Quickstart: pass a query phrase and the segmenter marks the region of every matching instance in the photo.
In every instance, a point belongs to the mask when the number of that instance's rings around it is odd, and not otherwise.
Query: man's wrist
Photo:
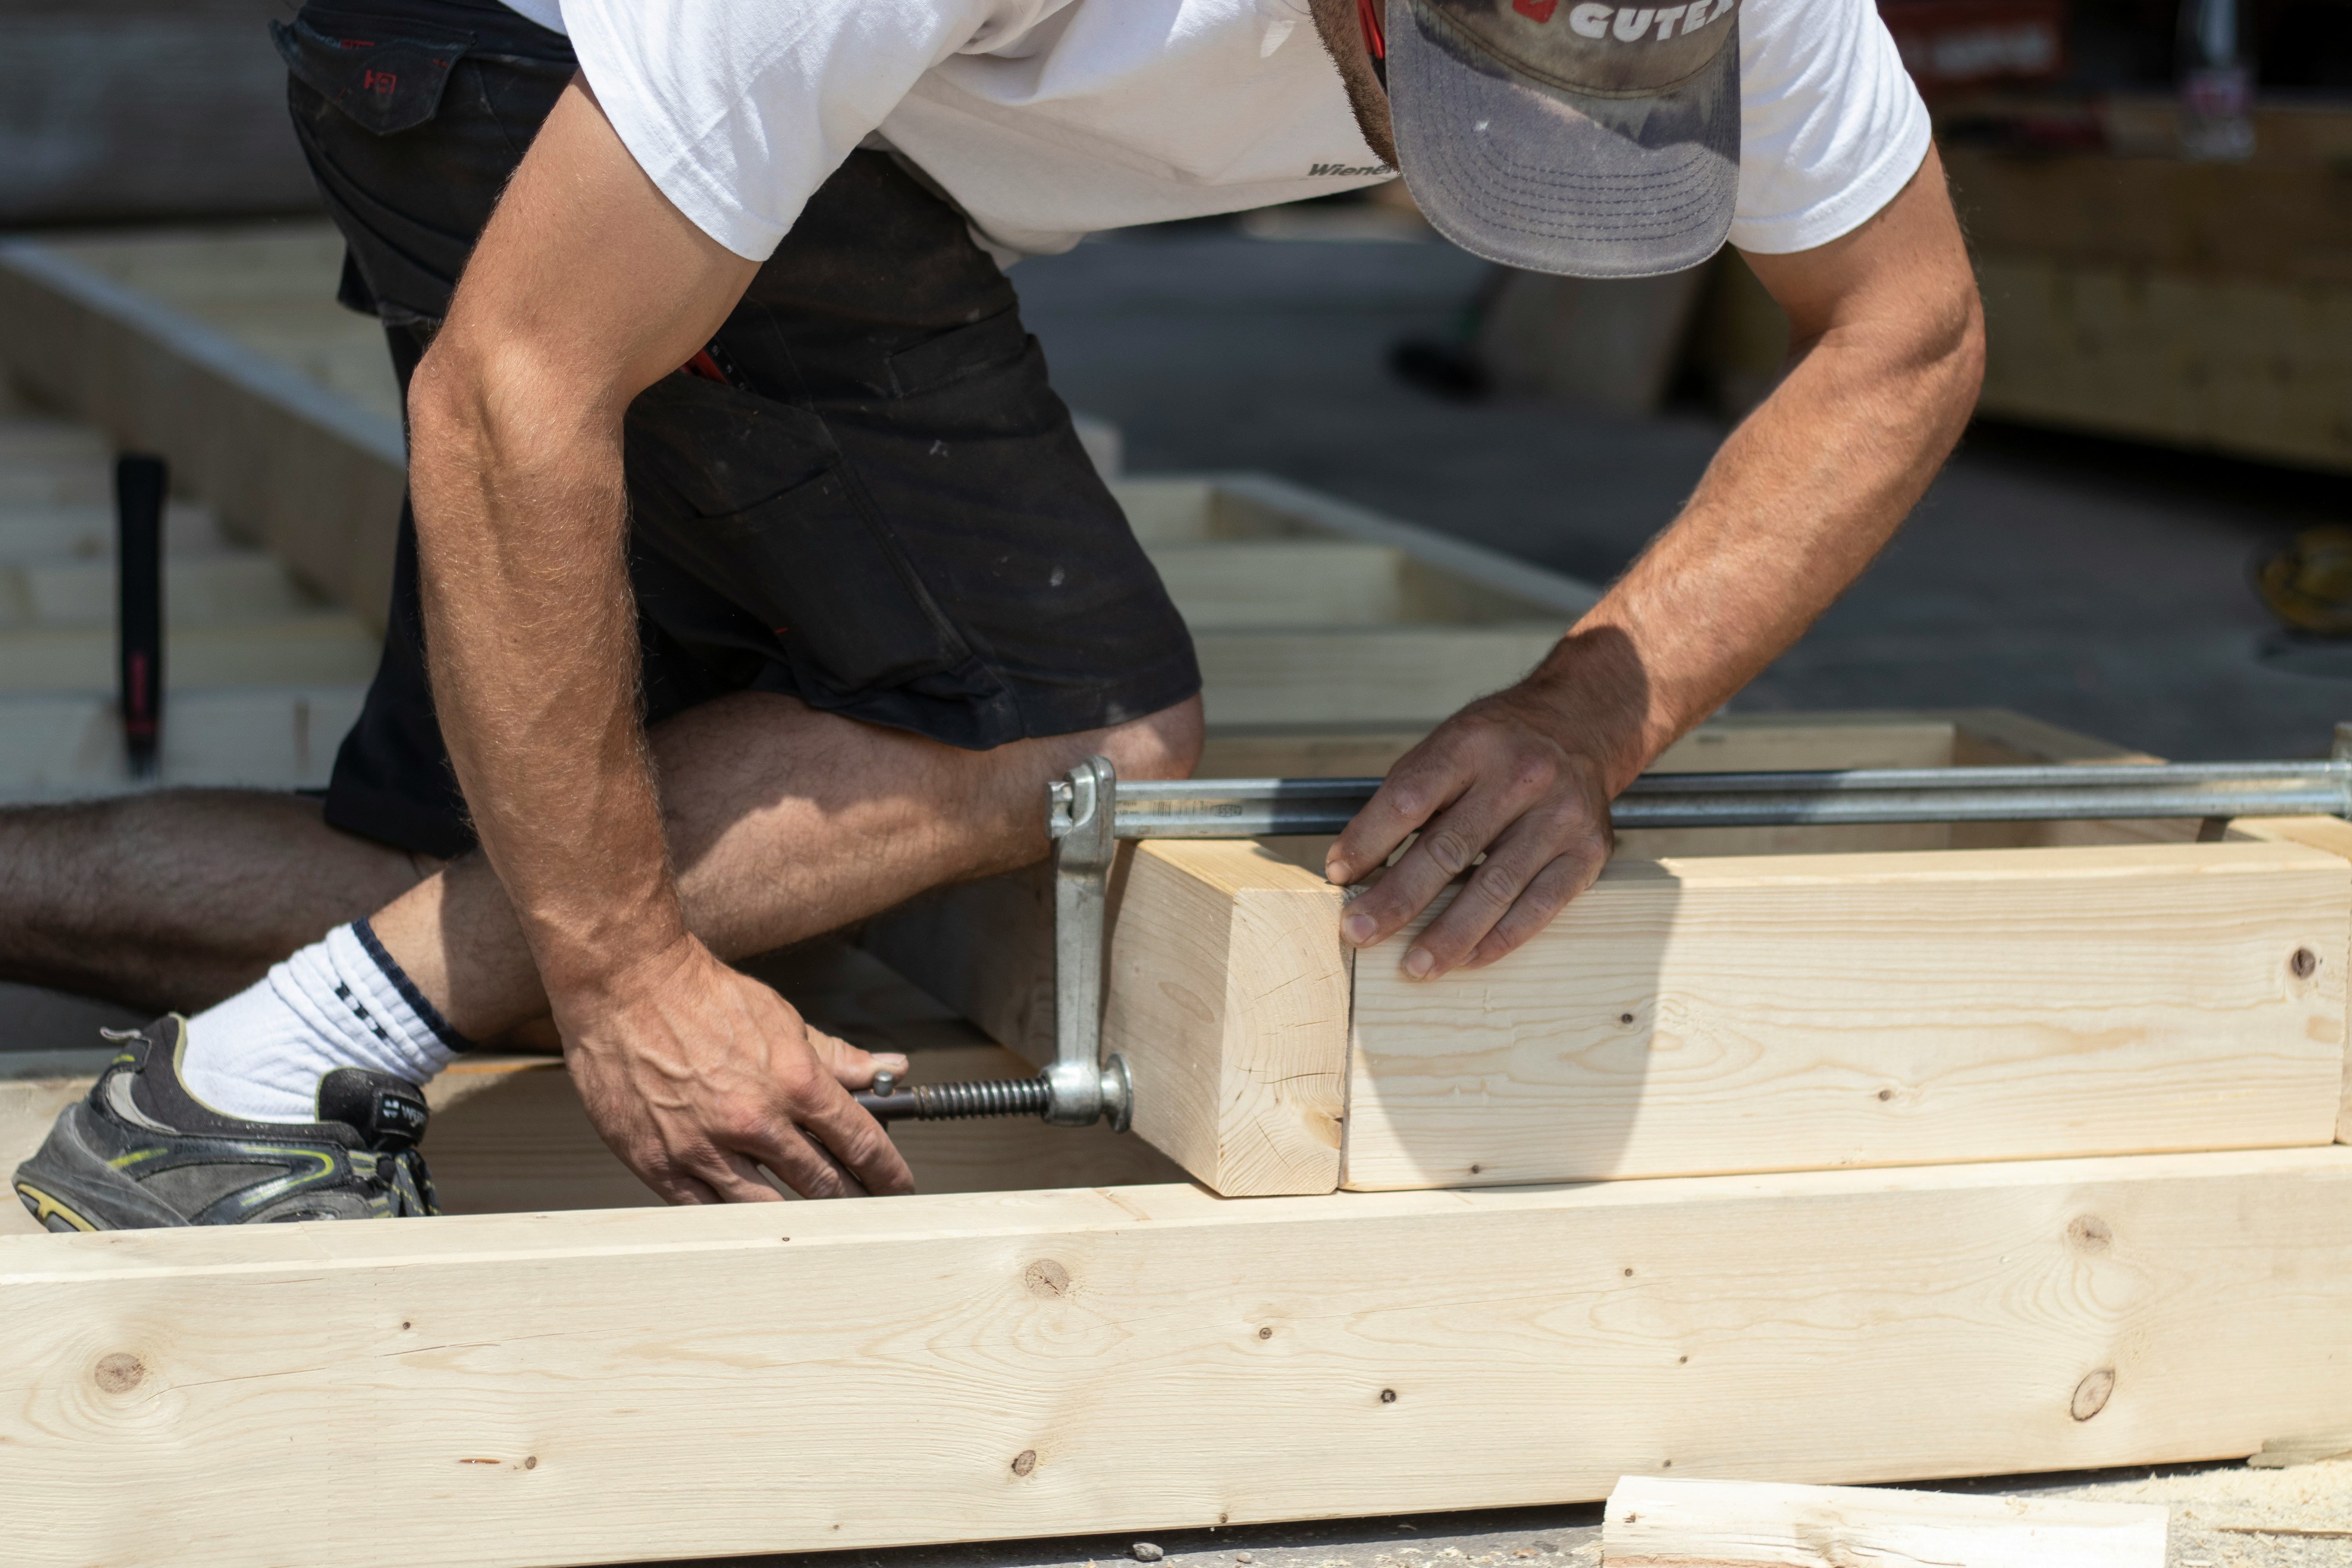
[[[686,925],[673,892],[668,898],[634,903],[635,913],[623,914],[609,910],[590,921],[579,921],[544,915],[525,921],[530,945],[549,1001],[559,1007],[598,1007],[656,984],[690,963],[704,952]]]
[[[1622,630],[1612,626],[1589,631],[1582,627],[1562,638],[1544,662],[1514,690],[1542,711],[1544,730],[1564,751],[1593,760],[1612,798],[1643,771],[1667,741],[1654,737],[1649,682]]]

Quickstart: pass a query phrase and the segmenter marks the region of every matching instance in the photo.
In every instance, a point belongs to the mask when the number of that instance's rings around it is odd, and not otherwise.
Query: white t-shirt
[[[1377,183],[1394,176],[1366,146],[1302,0],[506,0],[524,16],[566,33],[613,125],[647,175],[697,226],[737,255],[764,260],[816,188],[856,149],[877,135],[936,180],[999,252],[1052,254],[1098,230],[1242,210]],[[1740,15],[1743,149],[1733,244],[1753,252],[1783,253],[1819,246],[1857,226],[1899,192],[1926,154],[1929,119],[1872,0],[1745,0]]]

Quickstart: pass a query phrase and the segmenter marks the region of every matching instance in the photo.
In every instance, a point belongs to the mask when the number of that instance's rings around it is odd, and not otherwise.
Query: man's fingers
[[[1568,861],[1566,873],[1553,880],[1567,887],[1518,937],[1490,954],[1496,958],[1539,928],[1596,876],[1609,851],[1607,835],[1594,826],[1576,802],[1556,802],[1517,819],[1489,846],[1485,861],[1467,875],[1449,906],[1416,938],[1401,963],[1413,978],[1434,978],[1463,965],[1493,931],[1532,911],[1531,899],[1541,900],[1537,886],[1547,868]]]
[[[809,1043],[821,1060],[825,1062],[836,1081],[847,1089],[869,1089],[876,1072],[888,1070],[903,1078],[908,1072],[908,1058],[898,1052],[869,1053],[859,1047],[812,1026],[805,1027]]]
[[[1341,886],[1356,880],[1385,862],[1405,839],[1460,796],[1472,782],[1472,771],[1459,764],[1453,748],[1428,749],[1432,742],[1425,742],[1397,764],[1327,852],[1326,877]]]
[[[818,1200],[867,1195],[866,1190],[804,1127],[786,1121],[766,1142],[756,1158],[790,1188],[803,1198]]]
[[[758,1176],[755,1167],[732,1152],[707,1144],[668,1164],[669,1181],[681,1184],[689,1183],[711,1194],[709,1198],[688,1197],[684,1202],[782,1202],[782,1194]]]
[[[1541,869],[1506,914],[1480,941],[1459,968],[1479,969],[1507,955],[1544,929],[1565,906],[1592,884],[1605,862],[1563,855]]]
[[[845,1093],[837,1090],[826,1106],[802,1118],[803,1128],[828,1151],[867,1194],[892,1196],[914,1192],[913,1179],[902,1157],[878,1122]]]
[[[1426,826],[1397,863],[1387,870],[1377,886],[1350,902],[1341,923],[1342,936],[1360,948],[1381,942],[1410,922],[1452,880],[1468,868],[1511,823],[1516,807],[1497,792],[1480,790],[1469,794]]]

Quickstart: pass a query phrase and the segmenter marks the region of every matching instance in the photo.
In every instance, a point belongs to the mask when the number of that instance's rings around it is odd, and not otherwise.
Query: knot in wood
[[[2077,1384],[2070,1405],[2070,1414],[2078,1422],[2087,1421],[2099,1414],[2110,1398],[2116,1383],[2116,1372],[2111,1368],[2102,1368],[2089,1373]]]
[[[2095,1215],[2081,1215],[2070,1223],[2067,1233],[2070,1243],[2085,1253],[2105,1253],[2110,1249],[2113,1240],[2112,1232],[2107,1223]]]
[[[1015,1477],[1026,1477],[1034,1469],[1037,1460],[1035,1449],[1024,1449],[1013,1459],[1010,1468]]]
[[[110,1394],[124,1394],[135,1389],[144,1379],[147,1369],[137,1356],[125,1352],[114,1352],[99,1361],[94,1370],[94,1380],[100,1390]]]
[[[1057,1261],[1049,1258],[1037,1260],[1028,1265],[1024,1273],[1024,1285],[1031,1294],[1045,1298],[1060,1297],[1067,1294],[1071,1288],[1071,1278],[1066,1268]]]
[[[2292,974],[2298,979],[2308,979],[2315,971],[2318,963],[2315,955],[2308,947],[2298,947],[2290,957],[2289,965]]]

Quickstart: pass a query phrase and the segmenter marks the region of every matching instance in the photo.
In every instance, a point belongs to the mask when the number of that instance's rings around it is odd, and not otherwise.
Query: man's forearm
[[[656,953],[684,932],[636,710],[636,629],[625,555],[625,506],[617,416],[605,410],[549,410],[526,390],[501,395],[497,369],[462,359],[420,380],[412,404],[415,493],[428,665],[442,731],[485,852],[507,889],[549,988],[592,987],[634,955]]]
[[[1604,765],[1612,793],[1763,670],[1853,583],[1901,524],[1950,451],[1972,409],[1981,373],[1981,320],[1964,265],[1946,268],[1940,289],[1903,300],[1904,310],[1833,321],[1801,347],[1790,370],[1769,397],[1725,442],[1682,513],[1572,631],[1534,680],[1555,692]],[[1933,157],[1921,175],[1941,183]]]

